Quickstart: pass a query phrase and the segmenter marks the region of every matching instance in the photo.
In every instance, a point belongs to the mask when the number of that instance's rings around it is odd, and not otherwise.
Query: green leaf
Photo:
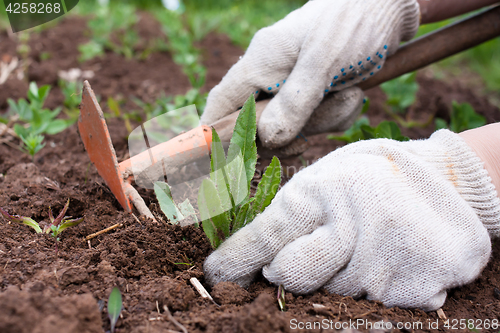
[[[9,98],[8,101],[9,106],[11,110],[15,113],[19,115],[19,119],[22,121],[26,122],[30,122],[32,120],[33,116],[32,111],[29,104],[28,103],[25,99],[19,99],[17,103],[13,100]]]
[[[342,141],[349,143],[355,142],[360,140],[363,139],[363,134],[361,130],[361,126],[366,125],[370,126],[369,125],[369,119],[363,116],[356,120],[352,126],[347,130],[346,130],[342,136],[338,136],[330,135],[329,134],[328,139],[330,139]]]
[[[39,88],[38,89],[38,101],[39,101],[41,105],[43,105],[51,89],[51,86],[49,85],[45,85]]]
[[[362,135],[362,140],[367,140],[371,139],[376,138],[375,130],[376,129],[367,125],[364,125],[360,127]]]
[[[227,171],[227,180],[229,185],[229,189],[234,205],[238,205],[242,203],[249,195],[249,189],[247,175],[245,171],[245,166],[242,154],[240,153],[231,160],[228,159],[228,163],[225,168]]]
[[[30,133],[28,129],[21,125],[16,123],[13,127],[15,133],[20,137],[28,137]]]
[[[28,94],[28,98],[30,101],[31,102],[38,102],[39,100],[39,93],[38,88],[36,82],[30,82],[29,87]]]
[[[401,131],[396,123],[392,121],[382,121],[375,129],[366,125],[360,126],[363,133],[364,139],[381,138],[386,138],[401,141],[407,141],[410,139],[401,135]]]
[[[17,215],[11,215],[1,208],[0,209],[0,214],[9,221],[11,222],[18,223],[22,223],[32,228],[37,232],[35,233],[42,233],[42,230],[37,222],[32,219],[31,218]]]
[[[84,221],[84,217],[82,217],[80,218],[68,220],[63,220],[62,224],[58,227],[58,234],[59,234],[66,229],[77,225]]]
[[[221,141],[215,129],[213,127],[212,130],[212,135],[211,158],[211,171],[213,172],[224,167],[226,164],[226,159],[224,149],[222,145]]]
[[[419,86],[416,80],[416,72],[412,72],[401,76],[397,78],[382,84],[380,86],[387,96],[387,100],[386,103],[391,107],[394,112],[400,113],[405,111],[405,109],[412,105],[416,99],[416,94],[419,88]]]
[[[80,55],[78,59],[81,62],[83,62],[94,58],[95,57],[104,55],[104,49],[103,45],[93,40],[90,41],[84,44],[79,45],[78,48]]]
[[[251,220],[258,214],[264,211],[264,210],[271,202],[274,198],[278,190],[281,180],[281,167],[279,159],[275,155],[270,164],[266,169],[258,186],[256,191],[254,203],[252,207],[252,215],[249,216],[250,220]]]
[[[113,333],[114,332],[116,323],[119,317],[123,307],[122,300],[122,296],[118,288],[114,287],[111,292],[108,301],[108,316],[110,320],[111,324],[111,332]]]
[[[185,201],[178,205],[178,207],[185,219],[186,218],[192,215],[194,222],[198,222],[198,217],[197,219],[196,213],[194,209],[189,200],[190,199],[186,199]]]
[[[155,194],[159,203],[161,209],[165,215],[169,219],[170,223],[175,224],[184,219],[184,217],[180,210],[177,207],[173,201],[170,188],[168,184],[163,182],[155,182],[154,187]]]
[[[121,113],[120,107],[118,103],[113,97],[109,97],[107,101],[108,106],[111,111],[113,111],[114,115],[117,117],[118,117],[122,114]]]
[[[211,169],[210,178],[214,183],[217,189],[218,194],[221,201],[221,206],[224,211],[228,211],[232,209],[234,205],[234,202],[229,193],[230,189],[228,182],[228,172],[226,168],[226,161],[224,149],[221,142],[219,137],[215,129],[212,129],[211,161]]]
[[[51,135],[59,133],[65,130],[68,126],[68,122],[62,119],[58,119],[51,121],[45,130],[46,133]]]
[[[486,124],[486,118],[476,113],[472,106],[468,103],[464,103],[460,104],[454,101],[453,100],[452,107],[452,113],[450,119],[450,129],[454,132],[458,133],[466,130],[476,128],[482,126]]]
[[[213,247],[216,248],[220,245],[222,241],[219,236],[225,237],[229,237],[230,233],[230,222],[227,217],[221,206],[221,203],[214,183],[209,179],[204,179],[200,187],[198,198],[198,208],[200,212],[203,228]]]
[[[245,172],[247,184],[247,190],[250,190],[250,183],[254,175],[257,158],[257,150],[255,141],[256,137],[256,117],[255,100],[253,94],[252,94],[245,103],[238,116],[234,129],[233,135],[230,141],[230,145],[228,151],[227,161],[233,161],[241,153],[244,164],[243,170],[234,170],[239,173]],[[234,179],[241,179],[241,175],[234,175]]]
[[[26,148],[22,148],[32,157],[46,145],[43,143],[44,137],[43,135],[36,135],[33,133],[29,133],[27,137],[21,136],[20,137]]]
[[[435,129],[436,131],[440,129],[447,129],[448,127],[448,125],[444,119],[439,118],[435,118]]]
[[[249,219],[247,218],[249,210],[254,200],[253,198],[251,199],[241,206],[240,206],[237,214],[235,219],[234,220],[232,229],[232,233],[234,233],[243,227],[248,223]]]

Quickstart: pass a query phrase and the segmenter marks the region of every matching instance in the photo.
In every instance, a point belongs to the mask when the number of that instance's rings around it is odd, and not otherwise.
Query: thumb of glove
[[[364,93],[359,87],[351,87],[341,91],[328,95],[314,111],[301,132],[306,135],[311,135],[330,132],[339,132],[347,130],[352,125],[359,115],[363,107],[364,99]]]

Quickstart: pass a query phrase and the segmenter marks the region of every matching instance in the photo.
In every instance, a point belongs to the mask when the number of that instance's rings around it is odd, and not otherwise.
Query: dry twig
[[[167,306],[165,304],[163,307],[167,316],[167,317],[169,320],[170,321],[184,333],[188,333],[187,329],[174,318],[171,314]]]
[[[122,223],[118,223],[112,226],[97,232],[87,236],[85,239],[85,241],[89,241],[91,239],[96,237],[100,235],[108,232],[119,227],[123,226],[123,224]]]

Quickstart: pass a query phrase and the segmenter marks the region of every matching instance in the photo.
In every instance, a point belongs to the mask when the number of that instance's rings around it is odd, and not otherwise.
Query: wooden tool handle
[[[381,71],[368,80],[360,83],[357,86],[364,90],[367,90],[406,73],[411,72],[477,45],[500,35],[500,5],[479,14],[433,32],[411,41],[401,46],[395,54],[387,59]],[[231,137],[239,111],[236,111],[212,124],[218,133],[222,141],[228,141]],[[256,102],[257,116],[257,121],[265,107],[271,99]],[[332,98],[332,93],[324,98]]]

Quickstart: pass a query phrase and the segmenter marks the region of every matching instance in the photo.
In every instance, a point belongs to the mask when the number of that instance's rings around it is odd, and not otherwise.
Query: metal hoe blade
[[[92,90],[88,81],[85,81],[84,84],[80,109],[80,116],[78,122],[78,126],[82,140],[84,144],[91,161],[96,167],[100,175],[105,181],[118,201],[127,212],[131,212],[131,206],[126,194],[126,185],[122,178],[115,152],[104,117],[103,113]]]

